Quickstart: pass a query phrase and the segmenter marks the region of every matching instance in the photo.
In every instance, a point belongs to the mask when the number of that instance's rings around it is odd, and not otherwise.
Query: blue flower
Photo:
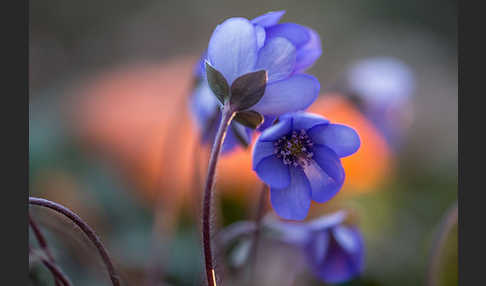
[[[363,268],[364,254],[364,246],[362,234],[358,228],[345,222],[348,215],[345,211],[340,211],[306,223],[301,223],[283,222],[277,221],[267,225],[280,233],[279,239],[287,243],[302,249],[313,273],[326,283],[339,283],[347,281],[355,277],[361,273]]]
[[[398,59],[391,57],[376,57],[358,61],[351,67],[347,75],[347,84],[352,96],[358,99],[361,104],[361,108],[365,114],[383,134],[392,147],[399,147],[407,125],[409,125],[411,109],[410,98],[413,94],[415,87],[415,80],[414,75],[410,67]]]
[[[301,220],[306,218],[312,200],[320,203],[328,201],[339,191],[343,184],[345,176],[344,170],[341,164],[340,158],[350,155],[357,151],[360,145],[360,140],[358,135],[352,128],[338,124],[332,124],[323,117],[309,113],[301,112],[280,116],[278,123],[264,130],[257,140],[253,150],[252,167],[260,179],[270,186],[271,204],[278,215],[284,219]]]
[[[314,63],[321,54],[321,45],[319,36],[315,31],[307,27],[292,23],[277,23],[286,11],[276,11],[262,15],[250,21],[244,18],[229,18],[216,27],[209,42],[208,50],[203,54],[194,71],[197,83],[192,95],[190,104],[193,116],[202,134],[202,140],[206,143],[214,138],[215,131],[220,115],[218,108],[220,104],[211,90],[206,79],[205,61],[207,61],[224,76],[229,86],[238,77],[253,71],[266,70],[268,77],[265,93],[259,102],[250,109],[258,112],[263,115],[265,120],[259,130],[268,127],[277,116],[286,113],[305,109],[312,104],[317,97],[320,87],[319,83],[315,77],[302,73]],[[252,130],[234,121],[223,144],[223,152],[232,150],[238,143],[234,135],[235,130],[245,131],[238,133],[245,135],[250,142]]]

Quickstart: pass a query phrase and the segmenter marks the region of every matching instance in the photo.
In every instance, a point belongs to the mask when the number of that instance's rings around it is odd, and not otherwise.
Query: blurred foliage
[[[457,263],[458,259],[458,229],[457,224],[449,234],[441,254],[441,265],[439,275],[439,285],[449,286],[458,285],[459,282],[458,275]]]

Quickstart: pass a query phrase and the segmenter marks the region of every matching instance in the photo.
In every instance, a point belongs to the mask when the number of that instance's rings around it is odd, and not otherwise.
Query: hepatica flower
[[[278,215],[284,219],[302,220],[306,217],[312,200],[320,203],[328,201],[339,191],[343,184],[345,176],[344,170],[341,164],[340,158],[350,155],[357,151],[360,145],[359,135],[351,128],[344,125],[330,123],[326,118],[309,113],[297,112],[291,114],[287,114],[280,117],[278,123],[264,130],[257,140],[253,150],[252,167],[260,179],[270,186],[270,192],[271,204]]]
[[[361,273],[363,268],[364,252],[363,238],[361,232],[357,227],[346,222],[348,213],[344,211],[340,211],[335,213],[316,219],[307,223],[275,222],[267,225],[279,232],[281,240],[297,247],[303,251],[310,267],[313,273],[322,280],[327,283],[339,283],[347,281],[355,277]]]
[[[347,75],[347,79],[348,87],[353,96],[361,103],[361,107],[366,115],[383,134],[392,147],[398,148],[401,142],[407,126],[410,122],[411,118],[411,109],[410,100],[415,88],[415,78],[411,68],[400,60],[392,57],[375,57],[361,60],[354,64],[350,69]]]
[[[195,76],[198,80],[191,98],[191,107],[194,117],[202,134],[202,142],[210,142],[213,138],[221,115],[218,109],[224,102],[226,96],[230,96],[231,100],[238,101],[238,112],[228,131],[223,147],[223,152],[232,150],[239,142],[247,145],[251,140],[252,130],[262,124],[260,130],[269,126],[277,116],[290,112],[307,109],[317,97],[320,87],[318,79],[302,73],[313,64],[321,54],[320,38],[315,31],[307,27],[292,23],[278,23],[285,11],[267,13],[252,20],[241,18],[231,18],[218,25],[211,36],[208,48],[195,68]],[[235,91],[253,93],[253,96],[240,97],[236,99]]]

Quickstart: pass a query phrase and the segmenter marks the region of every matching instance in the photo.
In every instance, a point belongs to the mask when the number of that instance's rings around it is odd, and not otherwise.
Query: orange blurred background
[[[204,179],[204,167],[207,161],[208,146],[197,147],[197,132],[189,114],[188,101],[190,93],[193,66],[196,61],[197,56],[178,57],[164,64],[131,66],[94,77],[79,93],[78,100],[72,103],[70,110],[75,118],[74,129],[91,146],[102,154],[107,154],[126,172],[128,179],[134,182],[142,197],[150,204],[159,194],[163,200],[179,205],[184,201],[192,201],[190,195],[194,187],[194,177],[196,168],[193,163],[195,157],[199,163],[199,180]],[[357,153],[341,160],[346,172],[346,181],[339,197],[375,191],[392,173],[393,157],[383,137],[378,131],[350,101],[338,93],[323,93],[308,111],[324,116],[334,122],[348,125],[356,129],[360,136],[362,144]],[[224,192],[228,190],[240,198],[252,200],[261,183],[251,168],[251,149],[239,149],[222,157],[218,170],[218,189]]]

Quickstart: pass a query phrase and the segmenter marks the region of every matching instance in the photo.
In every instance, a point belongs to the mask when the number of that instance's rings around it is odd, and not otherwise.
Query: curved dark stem
[[[29,211],[29,224],[32,229],[35,236],[41,248],[46,255],[49,261],[53,264],[55,264],[55,261],[53,256],[47,244],[47,241],[40,230],[40,229],[34,220]],[[52,273],[54,277],[56,286],[60,286],[60,282],[58,278],[56,277],[54,273]]]
[[[202,137],[210,132],[217,127],[218,122],[217,122],[219,111],[217,108],[214,113],[208,120],[201,131],[199,136],[196,136],[195,144],[193,151],[194,158],[193,181],[193,192],[192,196],[194,201],[198,203],[201,201],[202,195],[201,197],[202,190],[201,186],[202,182],[201,175],[201,161],[200,154],[202,150],[206,156],[209,161],[209,153],[206,149]],[[194,214],[196,218],[199,218],[200,213],[200,209],[198,207],[194,207]],[[207,168],[206,164],[203,169]]]
[[[49,208],[65,216],[71,220],[84,232],[86,236],[90,239],[97,249],[106,267],[110,277],[113,286],[120,286],[119,276],[116,271],[106,249],[99,238],[90,226],[86,223],[76,214],[70,210],[63,206],[57,203],[41,198],[29,197],[29,204],[36,205],[44,207]]]
[[[57,265],[52,261],[48,258],[47,258],[42,255],[38,255],[29,247],[29,253],[34,254],[39,257],[39,258],[45,267],[49,269],[49,270],[53,276],[56,283],[56,285],[62,285],[58,283],[61,283],[65,286],[72,286],[72,284],[67,277]],[[47,252],[46,255],[47,257]]]
[[[441,253],[447,239],[447,236],[454,226],[458,221],[458,205],[456,201],[453,206],[451,206],[445,214],[441,222],[440,226],[439,231],[434,241],[434,243],[430,258],[428,270],[428,277],[427,281],[429,286],[438,286],[438,273],[440,261]]]
[[[250,276],[250,281],[254,281],[255,272],[257,268],[257,256],[260,237],[262,220],[265,209],[267,194],[268,186],[263,183],[257,208],[256,216],[255,221],[255,225],[256,229],[253,233],[252,243],[252,247],[250,253],[250,266],[251,268],[249,278]],[[256,285],[255,283],[250,285]]]
[[[213,257],[211,243],[211,202],[213,193],[212,192],[215,176],[217,163],[221,152],[221,148],[228,128],[235,114],[231,109],[228,102],[223,108],[221,121],[218,129],[212,149],[208,166],[207,177],[203,195],[203,204],[202,208],[203,216],[202,228],[203,242],[203,246],[205,262],[206,277],[208,282],[208,286],[216,286],[216,275],[213,262]]]

